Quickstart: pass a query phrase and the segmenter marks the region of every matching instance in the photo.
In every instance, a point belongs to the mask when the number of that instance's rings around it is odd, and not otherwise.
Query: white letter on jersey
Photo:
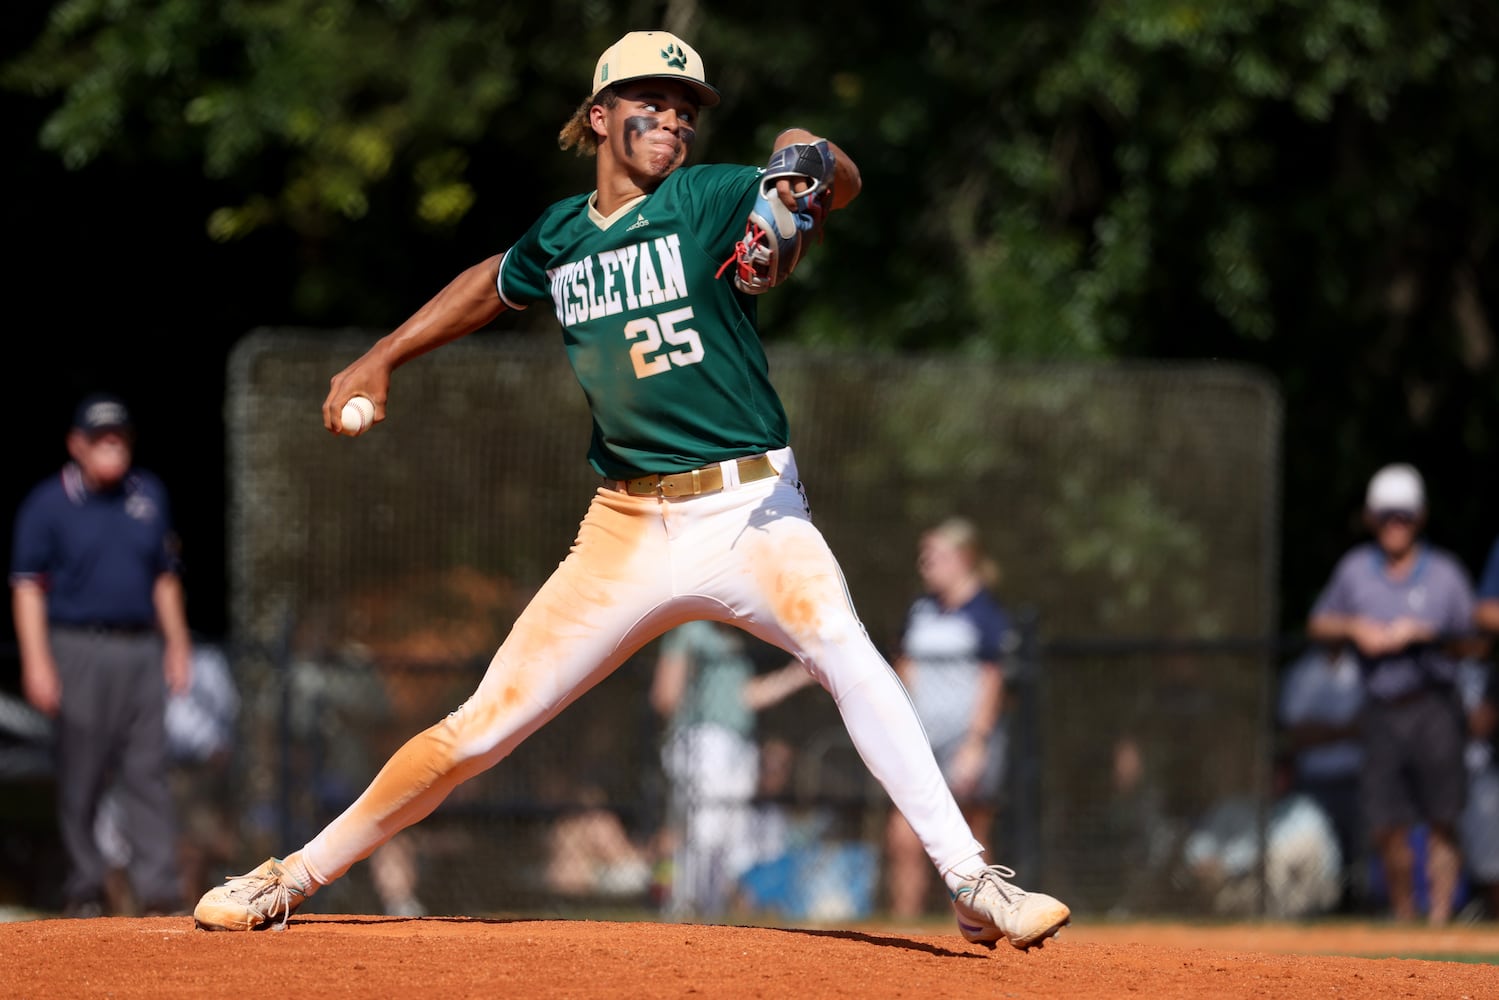
[[[652,261],[652,255],[642,251],[639,255],[638,281],[639,289],[639,301],[641,305],[658,305],[663,301],[663,297],[658,276]]]
[[[569,273],[569,288],[570,294],[567,308],[568,324],[579,321],[585,318],[586,312],[584,305],[586,301],[586,291],[585,284],[587,259],[581,262],[574,262],[567,265]]]
[[[685,281],[685,274],[680,255],[680,240],[678,234],[674,233],[667,237],[657,239],[653,241],[664,279],[662,301],[672,300],[684,297],[688,294]]]
[[[549,271],[549,276],[555,313],[560,323],[565,326],[569,323],[569,312],[566,291],[569,280],[569,266],[565,266]]]
[[[620,262],[621,272],[625,289],[625,307],[632,312],[640,304],[635,292],[635,266],[640,254],[640,244],[632,244],[615,252]]]
[[[597,311],[591,313],[590,318],[596,318],[600,315],[613,315],[621,312],[621,298],[617,285],[617,277],[620,265],[618,250],[599,254],[599,262],[601,270],[601,297],[592,304]]]
[[[592,265],[592,258],[585,258],[588,289],[588,298],[586,319],[593,320],[601,318],[609,314],[609,282],[611,269],[602,263],[599,272]]]

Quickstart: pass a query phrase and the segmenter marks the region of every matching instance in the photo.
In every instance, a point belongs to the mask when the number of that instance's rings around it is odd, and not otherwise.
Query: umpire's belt
[[[610,481],[610,485],[633,496],[658,496],[667,498],[688,497],[721,490],[724,486],[723,471],[718,463],[685,472],[665,475],[650,475],[627,480]],[[768,456],[763,454],[736,460],[740,483],[747,483],[774,477],[779,474]]]
[[[155,632],[157,627],[152,623],[95,621],[79,622],[67,622],[57,621],[49,623],[52,628],[96,635],[119,636],[137,636]]]

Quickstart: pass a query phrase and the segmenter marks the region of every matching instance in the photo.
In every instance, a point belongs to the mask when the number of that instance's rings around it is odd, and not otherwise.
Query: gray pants
[[[118,789],[122,802],[124,833],[130,847],[129,878],[137,900],[145,910],[171,911],[182,906],[175,820],[168,772],[169,764],[164,721],[166,697],[161,638],[152,632],[130,635],[54,627],[50,638],[63,691],[57,730],[57,792],[59,828],[70,866],[63,888],[68,904],[102,901],[107,865],[94,834],[100,802],[113,783]]]

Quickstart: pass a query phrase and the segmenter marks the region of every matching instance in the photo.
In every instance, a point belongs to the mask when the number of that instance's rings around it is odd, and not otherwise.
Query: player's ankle
[[[309,868],[300,851],[288,856],[282,860],[281,867],[296,884],[306,896],[311,896],[323,883],[315,877]]]
[[[964,883],[976,877],[985,867],[984,856],[980,853],[966,858],[951,866],[942,872],[942,877],[950,892],[954,892]]]

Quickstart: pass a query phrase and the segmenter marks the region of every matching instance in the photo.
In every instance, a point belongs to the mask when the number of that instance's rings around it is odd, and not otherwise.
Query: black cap
[[[122,400],[111,394],[93,394],[80,401],[73,417],[73,428],[91,435],[101,434],[108,431],[130,432],[133,428],[129,411]]]

